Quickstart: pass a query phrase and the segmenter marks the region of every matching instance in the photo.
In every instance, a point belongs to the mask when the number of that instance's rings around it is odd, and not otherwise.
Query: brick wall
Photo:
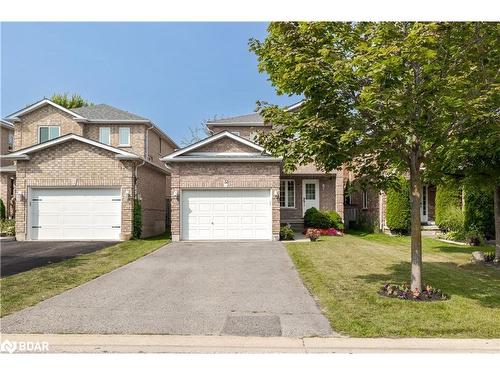
[[[213,134],[216,134],[224,131],[235,132],[239,133],[239,136],[244,137],[242,138],[250,139],[251,134],[261,132],[267,132],[271,130],[271,126],[233,126],[215,125],[211,125],[208,127],[212,130]]]
[[[145,132],[146,126],[142,124],[84,124],[83,136],[92,140],[99,141],[99,128],[104,127],[109,127],[111,135],[110,134],[111,146],[119,148],[125,151],[133,153],[142,157],[144,157],[145,143]],[[130,128],[130,147],[119,147],[119,127],[126,127]]]
[[[40,126],[47,125],[60,126],[60,135],[64,135],[69,133],[73,133],[79,135],[83,135],[83,125],[73,120],[71,115],[54,107],[51,105],[46,105],[20,117],[21,121],[15,124],[14,146],[16,150],[38,144],[38,130]]]
[[[165,232],[166,194],[165,173],[153,167],[147,165],[142,167],[138,168],[138,177],[137,186],[138,192],[142,198],[141,202],[142,214],[142,237],[149,237],[161,234]]]
[[[238,188],[268,188],[274,191],[279,191],[280,163],[233,163],[216,162],[212,163],[171,163],[172,171],[171,189],[173,195],[175,191],[179,192],[183,189]],[[173,240],[179,240],[180,236],[180,200],[172,198],[172,223],[171,227]],[[272,229],[274,237],[279,236],[280,218],[279,200],[273,197],[272,202]],[[223,186],[225,181],[227,181],[227,187]]]
[[[10,134],[14,135],[14,130],[3,127],[5,126],[0,126],[0,155],[3,155],[8,153],[12,151],[9,150],[9,136]],[[13,161],[0,159],[0,166],[4,166],[13,165],[14,163]]]
[[[16,200],[16,236],[18,240],[26,239],[28,187],[120,187],[122,191],[122,208],[121,239],[129,239],[132,232],[132,210],[133,200],[123,199],[127,191],[133,197],[133,181],[134,163],[130,161],[120,161],[115,159],[115,154],[111,152],[77,141],[69,141],[30,155],[30,161],[17,161],[16,191],[25,197],[24,201]]]

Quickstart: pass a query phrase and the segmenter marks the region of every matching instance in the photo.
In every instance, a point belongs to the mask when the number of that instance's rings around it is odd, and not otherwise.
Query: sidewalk
[[[1,342],[8,340],[12,342],[49,342],[49,352],[58,353],[66,352],[71,353],[101,353],[105,352],[116,353],[266,353],[374,353],[378,352],[393,353],[429,352],[440,353],[495,353],[500,354],[500,339],[397,339],[377,338],[373,339],[353,338],[309,338],[263,337],[209,336],[132,335],[94,335],[72,334],[1,334]]]

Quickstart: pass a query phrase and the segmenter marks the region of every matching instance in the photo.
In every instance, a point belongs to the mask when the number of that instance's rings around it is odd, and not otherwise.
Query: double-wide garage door
[[[30,214],[28,225],[30,232],[30,239],[35,240],[119,240],[121,229],[121,196],[119,188],[85,189],[61,189],[57,188],[45,189],[32,188],[30,194],[29,210]]]
[[[258,189],[256,190],[184,190],[182,194],[181,211],[181,240],[272,240],[272,213],[270,189]]]

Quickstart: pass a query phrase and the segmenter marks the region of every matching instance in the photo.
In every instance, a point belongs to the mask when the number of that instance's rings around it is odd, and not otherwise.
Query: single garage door
[[[30,194],[30,221],[27,225],[31,228],[30,239],[35,240],[119,240],[121,229],[121,196],[119,188],[87,189],[61,189],[57,188],[47,189],[32,188]]]
[[[183,190],[182,195],[182,206],[181,239],[188,240],[268,240],[272,239],[272,212],[270,190]]]

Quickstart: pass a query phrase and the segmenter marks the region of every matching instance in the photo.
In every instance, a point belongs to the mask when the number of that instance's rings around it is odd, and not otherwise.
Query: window
[[[258,140],[258,133],[256,132],[251,132],[250,135],[250,141],[254,142],[255,144]]]
[[[281,180],[280,183],[280,207],[285,208],[294,208],[295,206],[295,181],[293,180]]]
[[[8,134],[8,149],[9,151],[13,150],[14,138],[14,134],[11,130]]]
[[[108,127],[100,127],[99,130],[99,142],[108,145],[110,145],[110,128]]]
[[[368,197],[367,190],[363,190],[362,193],[362,209],[367,209],[368,207]]]
[[[237,136],[240,136],[240,132],[236,131],[235,131],[231,132],[231,133]]]
[[[58,137],[60,136],[60,127],[58,126],[43,126],[39,127],[39,143],[42,143]]]
[[[316,184],[314,183],[306,183],[305,186],[305,199],[310,200],[315,200],[316,198]]]
[[[119,130],[119,146],[130,146],[130,128],[128,127],[120,127]]]
[[[350,195],[346,195],[345,198],[345,204],[348,205],[352,205],[352,196]]]

